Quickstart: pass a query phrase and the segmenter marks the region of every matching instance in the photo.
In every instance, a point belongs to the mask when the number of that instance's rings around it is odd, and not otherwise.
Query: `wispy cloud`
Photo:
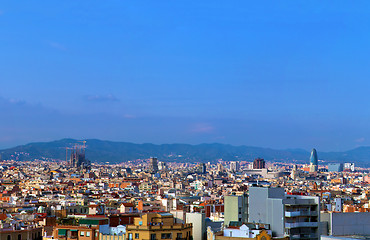
[[[89,95],[85,97],[85,100],[93,102],[116,102],[121,101],[118,98],[111,94],[106,94],[108,95]]]
[[[23,105],[27,103],[24,100],[20,99],[10,98],[6,98],[0,97],[0,103],[6,104],[19,105]]]
[[[214,127],[211,125],[207,123],[199,123],[195,124],[191,129],[191,132],[198,133],[210,133],[214,131]]]
[[[137,117],[135,115],[129,114],[125,114],[123,117],[126,119],[134,119]]]
[[[362,137],[357,139],[356,138],[355,142],[360,143],[362,143],[366,140],[365,137]]]
[[[67,49],[65,46],[57,42],[50,42],[48,43],[50,47],[63,51],[66,51]]]

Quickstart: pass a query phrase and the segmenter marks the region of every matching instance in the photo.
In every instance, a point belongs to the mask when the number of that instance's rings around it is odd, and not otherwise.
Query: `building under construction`
[[[71,150],[70,154],[70,158],[68,162],[69,167],[74,168],[78,170],[86,170],[90,169],[91,164],[89,160],[87,159],[86,158],[85,154],[86,144],[85,146],[86,141],[83,141],[83,145],[77,144],[76,144],[71,148],[66,148],[66,158],[67,156],[67,149],[69,149]]]

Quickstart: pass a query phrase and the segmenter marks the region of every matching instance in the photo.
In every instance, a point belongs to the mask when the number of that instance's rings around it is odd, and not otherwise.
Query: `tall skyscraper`
[[[158,170],[166,170],[167,168],[167,164],[164,162],[159,162],[158,165]]]
[[[158,162],[157,158],[153,157],[150,158],[149,167],[149,171],[152,173],[157,173],[158,171]]]
[[[318,168],[318,160],[317,153],[315,148],[313,148],[311,153],[310,160],[310,172],[316,172]]]
[[[265,163],[264,159],[260,158],[256,158],[253,163],[253,169],[264,169],[265,167]]]
[[[239,162],[235,161],[231,161],[230,164],[230,171],[233,172],[238,172],[239,170]]]
[[[199,163],[196,168],[197,173],[204,174],[206,173],[206,167],[205,163]]]
[[[310,164],[314,165],[318,165],[318,160],[317,153],[315,148],[313,148],[311,152],[310,160]]]

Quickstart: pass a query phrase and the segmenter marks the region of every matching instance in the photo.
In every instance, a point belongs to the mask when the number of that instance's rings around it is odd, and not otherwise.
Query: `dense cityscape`
[[[313,149],[305,164],[273,163],[257,157],[252,161],[229,161],[220,159],[212,163],[190,163],[164,162],[154,157],[115,164],[105,164],[91,163],[86,157],[86,140],[82,143],[66,149],[66,160],[51,160],[17,161],[3,159],[1,163],[0,196],[1,221],[0,240],[49,240],[53,239],[66,240],[76,239],[87,240],[153,240],[157,239],[198,240],[277,239],[340,239],[367,238],[370,234],[370,180],[369,169],[356,167],[354,163],[330,163],[326,165],[320,165],[317,151]]]
[[[191,1],[171,0],[126,1],[122,0],[48,0],[16,1],[0,1],[0,240],[335,240],[370,239],[370,57],[370,0],[307,1],[287,0],[282,1],[212,0]]]

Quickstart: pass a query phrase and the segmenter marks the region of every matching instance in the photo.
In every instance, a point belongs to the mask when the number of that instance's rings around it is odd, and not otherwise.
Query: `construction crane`
[[[87,141],[84,140],[80,141],[76,141],[80,143],[75,143],[70,147],[65,147],[66,151],[66,163],[71,167],[78,167],[82,165],[86,165],[87,163],[85,156],[86,142]],[[68,160],[68,150],[71,150],[69,156],[70,154],[70,160]],[[78,144],[81,143],[83,144]]]
[[[80,140],[82,141],[77,141],[83,143],[82,147],[81,145],[80,148],[85,149],[86,147],[86,140]]]
[[[70,147],[65,147],[66,151],[66,162],[68,165],[68,150],[71,149],[69,150],[75,149]]]

